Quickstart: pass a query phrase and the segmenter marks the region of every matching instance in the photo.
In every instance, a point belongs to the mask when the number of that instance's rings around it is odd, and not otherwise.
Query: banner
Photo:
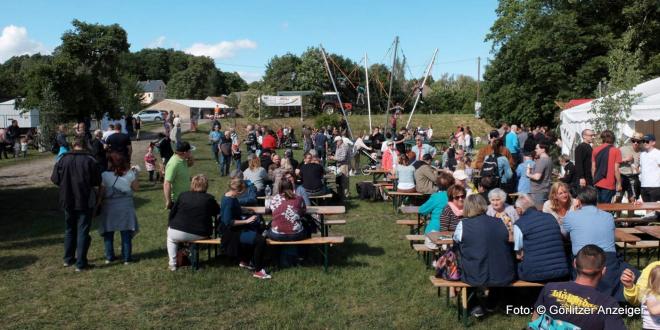
[[[262,95],[261,98],[262,103],[267,106],[302,106],[302,96],[274,96]]]

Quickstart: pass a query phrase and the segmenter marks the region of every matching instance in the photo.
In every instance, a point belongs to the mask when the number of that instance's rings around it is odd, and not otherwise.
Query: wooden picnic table
[[[381,168],[377,168],[379,169],[371,169],[364,172],[371,174],[372,174],[372,182],[375,183],[377,182],[377,178],[380,176],[381,176],[385,177],[385,175],[391,172]]]
[[[426,235],[434,244],[439,245],[449,244],[453,244],[453,236],[454,232],[452,231],[439,231],[437,232],[430,232],[430,233]]]
[[[615,242],[623,242],[623,252],[624,260],[625,262],[625,258],[628,244],[633,244],[633,246],[637,242],[641,241],[641,238],[626,231],[621,229],[622,228],[616,228],[615,231]]]
[[[328,236],[328,231],[327,227],[325,223],[325,215],[335,215],[342,214],[346,213],[346,209],[344,205],[340,206],[310,206],[306,207],[306,214],[317,214],[319,219],[319,227],[321,231],[321,236]],[[243,209],[249,210],[257,214],[263,215],[266,214],[266,207],[262,206],[244,206]]]
[[[656,202],[646,202],[641,204],[631,203],[603,203],[597,204],[598,208],[604,211],[627,211],[650,210],[660,210],[660,203]]]
[[[660,226],[636,226],[635,229],[636,229],[657,239],[658,239],[658,259],[660,259]]]
[[[401,207],[400,208],[401,212],[405,214],[418,214],[419,208],[419,206],[403,206]]]

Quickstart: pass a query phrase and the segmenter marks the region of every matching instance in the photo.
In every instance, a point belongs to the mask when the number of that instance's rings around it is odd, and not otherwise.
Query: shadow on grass
[[[47,246],[62,244],[63,242],[63,236],[58,238],[47,238],[33,239],[25,241],[14,242],[7,244],[9,245],[0,244],[1,249],[24,249],[37,248]]]
[[[22,255],[20,256],[4,256],[0,257],[0,271],[5,271],[10,270],[21,269],[33,264],[38,260],[38,257],[33,255]]]
[[[49,187],[41,187],[17,189],[3,187],[0,191],[0,230],[3,234],[2,241],[5,242],[29,240],[45,236],[51,236],[55,234],[60,234],[63,230],[63,213],[58,204],[58,189],[54,186]],[[40,241],[36,241],[36,244],[47,245],[51,244],[50,239],[45,239]],[[27,242],[19,244],[30,244]]]

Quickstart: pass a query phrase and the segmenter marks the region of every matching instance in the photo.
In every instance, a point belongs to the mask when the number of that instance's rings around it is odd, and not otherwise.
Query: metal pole
[[[480,57],[478,57],[477,60],[477,102],[479,102],[480,98]]]
[[[414,112],[417,105],[422,94],[422,91],[425,85],[425,83],[432,69],[438,50],[437,47],[434,52],[433,56],[425,74],[421,87],[418,94],[416,98],[408,120],[405,127],[408,128]]]
[[[372,130],[372,120],[371,115],[370,98],[369,85],[368,64],[367,54],[365,52],[365,69],[366,83],[367,103],[368,108],[369,128],[369,134],[371,134]]]
[[[395,38],[395,45],[393,59],[392,67],[391,72],[389,88],[388,95],[385,120],[384,128],[387,127],[390,105],[392,88],[393,86],[394,72],[396,61],[397,56],[398,48],[399,37],[397,35]]]
[[[258,121],[261,122],[261,95],[259,95],[258,98]]]
[[[325,51],[322,45],[320,45],[320,49],[324,60],[324,63],[331,81],[335,92],[337,95],[337,97],[340,107],[343,116],[346,121],[349,134],[349,138],[353,139],[352,131],[350,127],[350,124],[346,115],[341,98],[331,71],[329,65]]]

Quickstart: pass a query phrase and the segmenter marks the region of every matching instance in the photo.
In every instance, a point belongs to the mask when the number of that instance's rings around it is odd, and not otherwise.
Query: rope
[[[354,89],[356,89],[356,87],[350,79],[337,63],[333,60],[331,56],[326,57],[331,61],[336,68],[340,71],[349,82]]]

